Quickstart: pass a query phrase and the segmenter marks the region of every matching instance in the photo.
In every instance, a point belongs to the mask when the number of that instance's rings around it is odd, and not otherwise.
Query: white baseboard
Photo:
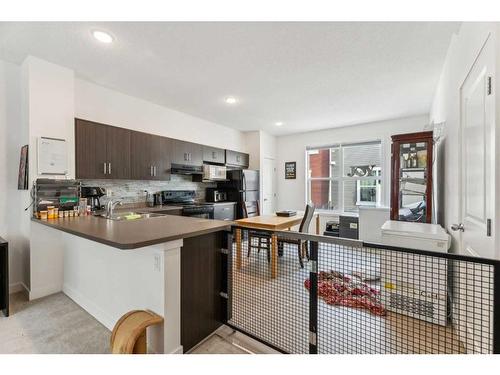
[[[13,283],[9,285],[9,294],[11,294],[19,292],[25,292],[29,293],[29,289],[28,288],[23,282],[16,282],[18,283]]]
[[[32,289],[29,292],[29,299],[30,301],[57,293],[61,292],[62,291],[60,285],[50,285],[44,287]]]
[[[89,299],[80,293],[66,284],[63,284],[63,292],[76,303],[79,305],[97,320],[107,328],[112,331],[117,320],[113,318]]]

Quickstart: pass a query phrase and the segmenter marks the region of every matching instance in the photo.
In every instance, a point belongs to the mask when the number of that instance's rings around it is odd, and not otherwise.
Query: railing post
[[[232,256],[233,236],[232,231],[224,232],[223,245],[221,252],[221,290],[220,294],[221,300],[221,321],[226,324],[232,317]]]
[[[500,262],[498,262],[494,265],[493,290],[493,354],[500,354]]]
[[[314,241],[309,241],[310,249],[310,259],[309,263],[310,267],[309,281],[310,279],[309,294],[309,354],[318,354],[317,346],[318,348],[317,329],[318,307],[318,242]]]

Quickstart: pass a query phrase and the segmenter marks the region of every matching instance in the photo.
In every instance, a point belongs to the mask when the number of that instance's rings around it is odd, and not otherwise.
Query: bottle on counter
[[[53,206],[47,206],[47,219],[54,219],[55,209],[55,207]]]

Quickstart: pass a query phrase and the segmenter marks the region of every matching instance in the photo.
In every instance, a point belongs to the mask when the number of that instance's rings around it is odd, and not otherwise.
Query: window
[[[313,203],[317,209],[333,210],[344,212],[356,212],[360,206],[374,206],[380,204],[381,196],[381,141],[376,142],[338,145],[319,148],[307,148],[307,202]]]

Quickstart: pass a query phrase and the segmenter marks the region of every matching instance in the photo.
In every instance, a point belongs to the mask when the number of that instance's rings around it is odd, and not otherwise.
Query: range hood
[[[186,175],[202,175],[203,173],[203,169],[201,165],[199,166],[188,165],[182,164],[171,164],[171,174]]]

